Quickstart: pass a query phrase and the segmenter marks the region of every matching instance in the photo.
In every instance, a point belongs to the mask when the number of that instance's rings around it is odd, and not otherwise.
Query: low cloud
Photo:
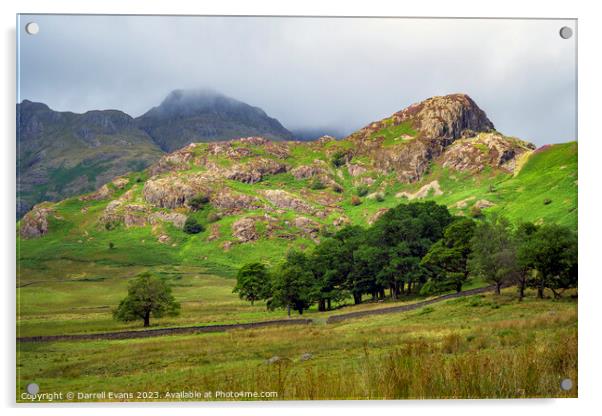
[[[19,98],[45,102],[53,109],[81,112],[91,109],[117,108],[136,117],[156,105],[172,90],[178,88],[211,88],[261,108],[292,130],[323,130],[347,133],[430,96],[459,92],[468,93],[486,111],[498,130],[542,144],[576,139],[576,81],[575,38],[563,41],[557,33],[562,25],[575,26],[574,21],[546,20],[315,18],[299,18],[76,16],[21,16],[21,26],[32,20],[40,24],[40,33],[35,36],[21,35]]]

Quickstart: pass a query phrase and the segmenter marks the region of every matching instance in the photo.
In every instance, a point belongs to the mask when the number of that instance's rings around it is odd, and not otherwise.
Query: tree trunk
[[[456,285],[456,291],[457,293],[461,292],[462,288],[462,282],[457,282]]]
[[[254,299],[253,298],[250,300],[251,302],[252,307],[254,304]]]
[[[149,327],[150,325],[150,311],[146,311],[144,317],[144,327]]]
[[[496,295],[500,295],[501,293],[501,287],[502,283],[500,282],[496,282],[496,289],[495,291]]]
[[[544,290],[545,286],[544,285],[544,281],[543,276],[540,276],[540,280],[538,288],[538,298],[543,299],[544,297]]]
[[[526,279],[522,278],[519,283],[519,301],[523,301],[526,283]]]
[[[323,299],[319,299],[318,306],[318,310],[323,312],[324,311],[326,310],[325,305],[325,300]]]
[[[291,309],[290,304],[287,304],[287,315],[289,319],[291,315]]]
[[[331,300],[329,297],[327,300],[327,309],[330,310],[331,310]]]
[[[361,294],[354,293],[353,295],[354,299],[354,304],[358,305],[359,304],[360,304],[362,300],[361,298]]]

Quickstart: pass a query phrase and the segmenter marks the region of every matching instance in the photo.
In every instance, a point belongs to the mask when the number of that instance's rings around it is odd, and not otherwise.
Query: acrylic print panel
[[[576,20],[36,15],[18,16],[17,179],[17,402],[403,399],[577,397],[577,243]]]

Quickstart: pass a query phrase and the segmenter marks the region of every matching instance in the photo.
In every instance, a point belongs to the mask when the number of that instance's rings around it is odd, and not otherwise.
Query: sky
[[[528,140],[538,145],[576,140],[576,35],[566,41],[559,36],[561,26],[577,27],[574,20],[424,19],[392,18],[290,18],[250,17],[21,15],[18,29],[18,102],[27,99],[46,103],[54,110],[81,112],[94,109],[119,109],[135,117],[158,105],[169,92],[175,89],[208,88],[261,108],[290,130],[313,130],[346,134],[429,97],[461,92],[470,95],[487,114],[499,132]],[[27,35],[24,29],[28,22],[38,22],[39,34]]]

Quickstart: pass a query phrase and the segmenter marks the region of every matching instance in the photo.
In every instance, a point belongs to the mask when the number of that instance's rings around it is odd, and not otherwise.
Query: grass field
[[[522,303],[516,300],[514,289],[506,289],[500,297],[490,294],[450,300],[410,312],[368,317],[337,324],[315,324],[305,327],[280,327],[183,336],[171,336],[137,340],[40,343],[19,343],[17,396],[24,390],[24,384],[34,381],[41,386],[41,392],[139,392],[157,392],[159,400],[168,400],[164,392],[193,391],[260,391],[277,392],[277,399],[343,399],[573,397],[577,397],[577,303],[569,297],[559,301],[535,299],[533,293]],[[571,391],[562,391],[559,386],[563,378],[571,378],[575,384]],[[302,354],[310,354],[309,359],[302,361]]]
[[[123,323],[113,319],[112,311],[126,294],[129,279],[147,268],[138,266],[122,267],[62,260],[49,265],[54,272],[45,274],[45,280],[29,282],[17,289],[20,310],[17,323],[17,333],[19,337],[46,335],[54,335],[142,329],[140,322]],[[173,289],[173,294],[181,304],[181,314],[176,317],[166,317],[151,321],[153,328],[231,323],[241,323],[286,318],[285,310],[267,311],[265,302],[257,302],[253,305],[238,298],[232,291],[236,279],[214,275],[198,268],[188,266],[156,266],[150,270],[168,279]],[[390,306],[390,302],[367,303],[350,308],[354,301],[350,298],[338,304],[333,304],[334,310],[320,313],[313,307],[303,315],[324,320],[330,315],[356,310],[372,309]],[[487,285],[483,281],[475,280],[467,283],[465,289]],[[410,297],[394,304],[410,303],[416,301],[416,297]]]

